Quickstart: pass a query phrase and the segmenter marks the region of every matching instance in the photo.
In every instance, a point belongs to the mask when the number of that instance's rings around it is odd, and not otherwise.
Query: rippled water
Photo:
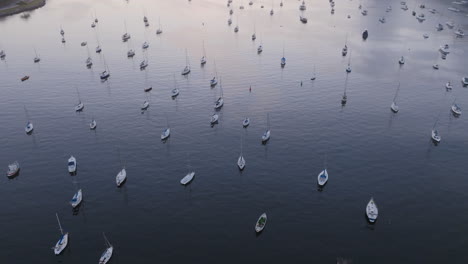
[[[468,231],[466,164],[468,144],[466,112],[456,119],[449,111],[454,98],[464,111],[468,108],[468,91],[459,80],[467,74],[467,38],[455,38],[452,30],[435,31],[435,24],[451,20],[467,30],[467,6],[456,6],[461,12],[449,12],[450,1],[425,1],[426,20],[421,24],[410,14],[417,2],[408,2],[409,11],[401,11],[399,1],[336,1],[335,14],[331,16],[328,1],[306,1],[308,24],[299,22],[299,1],[285,0],[282,8],[274,0],[274,15],[270,17],[271,1],[255,2],[239,10],[239,0],[234,1],[233,25],[228,26],[229,11],[225,1],[206,0],[142,1],[52,0],[25,20],[18,15],[0,20],[0,49],[6,50],[7,58],[0,62],[0,147],[0,163],[6,169],[8,163],[18,159],[23,168],[15,179],[0,178],[0,247],[0,262],[76,263],[97,262],[104,248],[103,231],[115,248],[111,263],[212,263],[295,262],[334,263],[337,257],[351,259],[356,263],[420,263],[467,262],[465,250]],[[222,80],[225,105],[220,112],[220,123],[211,128],[209,122],[220,87],[210,88],[209,83],[216,71]],[[56,211],[70,236],[69,247],[57,258],[50,249],[60,237],[55,217]],[[376,225],[369,227],[364,216],[365,206],[372,195],[381,211]],[[69,202],[77,185],[83,189],[84,200],[78,214],[73,214]],[[325,156],[330,179],[322,192],[317,191],[316,180],[324,165]],[[347,87],[348,102],[344,108],[340,104],[345,82],[345,70],[350,54],[352,68]],[[268,213],[268,224],[260,236],[255,236],[254,223],[262,212]],[[124,164],[127,169],[128,180],[122,188],[116,188],[115,177]],[[236,166],[242,137],[247,166],[241,174]],[[78,175],[69,176],[66,165],[70,154],[78,159]],[[436,147],[430,140],[431,129],[439,115],[437,125],[443,141]],[[401,112],[394,114],[389,109],[399,81],[401,85],[397,100]],[[261,136],[267,126],[267,114],[270,118],[271,140],[267,145],[261,145]],[[194,181],[185,188],[178,182],[190,170],[197,172]],[[447,42],[452,51],[445,60],[440,59],[437,48]],[[104,58],[111,72],[111,78],[102,84],[98,76],[104,68]],[[168,123],[171,128],[171,138],[165,143],[160,142],[160,134]],[[86,69],[87,48],[79,45],[86,40],[94,63],[92,69]],[[181,92],[175,101],[170,98],[174,75]],[[180,75],[186,61],[185,49],[193,71],[186,77]],[[28,116],[36,127],[29,137],[23,131]],[[75,114],[74,107],[78,100],[77,88],[86,108]],[[130,43],[122,43],[121,36],[125,31],[124,21],[132,37]],[[139,107],[147,97],[151,102],[149,110],[142,114]],[[204,44],[208,62],[203,68],[199,64]],[[149,67],[140,72],[139,63],[147,55]],[[350,51],[347,57],[340,56],[346,38]],[[88,129],[93,116],[99,124],[96,132]],[[250,128],[242,129],[242,120],[247,115],[251,120]],[[90,27],[94,12],[100,20],[95,30]],[[94,53],[98,35],[103,51],[101,55]],[[284,48],[287,64],[283,70],[279,65]],[[361,32],[366,28],[370,31],[368,41],[362,41]],[[125,56],[130,47],[138,54],[131,60]],[[150,44],[148,51],[143,53],[140,46],[146,39]],[[42,59],[38,65],[33,63],[35,48]],[[367,16],[360,15],[359,2],[370,12]],[[66,45],[61,44],[60,25],[65,31]],[[443,87],[449,79],[455,88],[448,92]],[[143,26],[144,12],[149,17],[150,28]],[[397,61],[404,54],[407,63],[400,68]],[[164,33],[156,36],[159,17]],[[143,88],[153,85],[153,91],[146,97]],[[265,48],[259,56],[256,49],[261,42]],[[432,70],[433,63],[440,63],[440,71]],[[250,39],[255,27],[257,35],[255,43]],[[25,75],[32,77],[24,83],[18,80]],[[430,14],[428,8],[436,8],[440,13]],[[378,22],[381,16],[387,17],[385,25]],[[315,68],[317,80],[309,81]],[[391,12],[384,12],[389,4],[394,8]],[[232,32],[238,23],[239,33]]]

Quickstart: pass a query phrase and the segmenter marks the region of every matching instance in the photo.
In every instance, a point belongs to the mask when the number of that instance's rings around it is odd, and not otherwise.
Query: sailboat
[[[324,166],[324,170],[319,173],[317,178],[318,184],[321,188],[322,187],[327,183],[328,179],[328,175],[326,162],[326,158],[325,157]]]
[[[190,73],[190,67],[187,53],[187,49],[185,49],[186,57],[186,65],[185,67],[181,73],[182,75],[186,75]]]
[[[32,123],[29,119],[30,119],[27,111],[26,107],[23,108],[25,108],[26,118],[28,119],[27,123],[25,127],[25,131],[28,135],[32,133],[34,128],[34,127]]]
[[[454,115],[458,116],[461,115],[462,111],[460,107],[455,103],[455,99],[451,107],[451,111],[452,111]]]
[[[6,56],[6,54],[4,50],[0,50],[0,59],[4,59]]]
[[[239,168],[241,171],[245,168],[246,162],[243,156],[243,151],[242,153],[243,148],[242,139],[241,137],[241,150],[240,155],[238,159],[237,164]]]
[[[234,32],[237,33],[239,31],[239,27],[238,23],[239,19],[237,15],[236,27],[234,28]]]
[[[62,27],[59,28],[61,28],[60,33],[60,35],[64,36],[65,33]]]
[[[171,92],[171,97],[174,98],[178,96],[179,94],[179,88],[178,90],[176,81],[175,77],[175,73],[174,75],[174,87]]]
[[[344,106],[347,102],[347,97],[346,93],[347,89],[348,75],[346,75],[345,81],[344,94],[343,94],[341,102],[342,106]]]
[[[116,183],[119,188],[126,180],[127,176],[125,166],[124,166],[121,171],[117,174],[116,179]]]
[[[77,93],[79,101],[77,105],[75,107],[75,111],[78,112],[82,111],[84,108],[84,104],[82,103],[78,89],[77,87],[76,91],[77,89]]]
[[[40,58],[37,53],[36,49],[34,49],[35,53],[35,57],[33,61],[35,62],[33,63],[37,63],[40,62],[41,59]]]
[[[92,58],[90,56],[89,48],[87,45],[87,52],[88,56],[85,62],[87,68],[91,68],[91,67],[93,64]]]
[[[211,118],[210,122],[212,126],[217,123],[218,123],[219,115],[215,113],[214,113]]]
[[[244,128],[248,127],[250,124],[250,118],[246,117],[243,121],[242,124]]]
[[[315,63],[314,65],[314,69],[313,74],[311,78],[312,81],[316,79],[316,74]]]
[[[102,254],[99,261],[99,264],[105,264],[111,259],[113,252],[113,247],[107,239],[104,233],[103,234],[105,240],[106,248],[104,252]]]
[[[302,1],[302,3],[299,8],[299,10],[303,11],[307,9],[306,8],[305,1]]]
[[[267,128],[262,136],[262,143],[264,143],[265,144],[268,140],[269,142],[271,132],[270,132],[269,115],[268,113],[267,115]]]
[[[64,233],[57,213],[56,212],[56,216],[61,234],[60,238],[53,249],[54,249],[54,251],[55,255],[60,255],[63,250],[67,247],[68,241],[68,232]]]
[[[82,201],[82,191],[80,188],[74,195],[70,201],[70,203],[73,208],[77,208],[81,203]]]
[[[71,156],[68,160],[68,170],[70,174],[72,174],[76,173],[77,167],[77,162],[75,157],[73,156]]]
[[[377,206],[372,197],[371,198],[366,207],[366,215],[370,223],[375,223],[376,219],[377,221],[378,214],[378,210]]]
[[[222,82],[220,79],[220,88],[221,94],[216,101],[214,107],[214,109],[219,109],[224,105],[223,92],[222,86]]]
[[[432,140],[436,143],[439,143],[441,140],[441,136],[439,134],[438,130],[436,129],[436,125],[438,121],[440,114],[439,115],[436,120],[432,128],[431,132],[431,136]]]
[[[349,73],[351,73],[351,52],[350,54],[348,64],[347,69],[346,67],[346,72]]]
[[[230,17],[228,20],[228,25],[230,26],[232,23],[232,19]]]
[[[405,64],[405,61],[404,56],[401,56],[398,62],[399,62],[400,66],[401,65]]]
[[[262,53],[263,49],[262,42],[261,42],[257,49],[257,53],[259,54]]]
[[[189,172],[186,176],[181,179],[180,183],[183,185],[188,185],[193,179],[195,175],[195,172],[193,171],[191,172]]]
[[[124,21],[125,31],[125,32],[122,36],[122,41],[125,42],[131,38],[131,37],[129,33],[127,31],[126,21]]]
[[[347,54],[348,49],[347,44],[347,34],[346,37],[344,48],[342,50],[342,56],[346,56]]]
[[[143,111],[148,109],[149,107],[149,101],[145,100],[141,107],[141,111],[142,109]]]
[[[391,106],[391,110],[395,113],[397,113],[399,111],[399,107],[396,104],[396,100],[400,87],[400,83],[399,83],[393,100]]]
[[[90,124],[90,128],[91,130],[95,130],[97,127],[97,123],[95,119],[93,118]]]
[[[110,72],[104,58],[104,64],[105,68],[103,72],[101,72],[100,77],[100,78],[102,81],[106,81],[110,76]]]
[[[207,61],[206,58],[206,54],[205,50],[204,41],[203,42],[203,55],[200,61],[201,65],[205,65]]]
[[[214,75],[213,79],[210,80],[210,86],[212,87],[216,86],[218,82],[217,79],[217,75],[216,64],[214,61],[215,71],[215,77]]]
[[[156,32],[157,35],[159,35],[163,33],[162,26],[161,28],[160,17],[159,20],[159,27]]]
[[[148,65],[148,62],[145,58],[140,64],[140,70],[144,70]]]
[[[148,48],[149,48],[149,44],[146,40],[142,45],[142,49],[144,49],[144,50]]]
[[[286,64],[286,60],[284,56],[284,44],[283,47],[283,57],[281,58],[281,62],[280,63],[281,67],[284,67]]]
[[[167,140],[170,136],[170,129],[168,119],[166,115],[166,120],[167,128],[163,130],[163,132],[161,134],[161,140],[163,141]]]

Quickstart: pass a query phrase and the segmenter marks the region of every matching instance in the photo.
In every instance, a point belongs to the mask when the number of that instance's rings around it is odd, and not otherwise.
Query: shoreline
[[[27,2],[24,0],[18,0],[14,5],[9,7],[7,6],[3,8],[0,7],[0,18],[1,18],[25,12],[34,10],[43,6],[46,4],[46,0],[32,0]]]

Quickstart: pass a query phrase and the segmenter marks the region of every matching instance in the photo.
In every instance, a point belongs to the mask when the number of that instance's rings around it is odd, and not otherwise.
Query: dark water
[[[6,169],[8,163],[18,160],[22,166],[20,175],[14,179],[0,178],[0,263],[97,263],[104,248],[103,231],[115,248],[111,263],[283,263],[335,263],[339,257],[365,263],[466,263],[468,187],[467,174],[468,140],[466,112],[457,119],[449,111],[454,98],[465,112],[468,107],[468,89],[462,88],[460,79],[467,74],[467,38],[455,39],[452,29],[436,32],[435,25],[450,20],[468,30],[467,6],[455,6],[463,11],[456,14],[447,10],[451,1],[424,1],[427,8],[435,8],[442,13],[432,14],[424,10],[427,20],[421,24],[410,14],[417,2],[408,2],[409,11],[400,10],[399,1],[360,1],[370,14],[362,17],[356,1],[336,0],[335,14],[331,16],[328,1],[307,1],[308,24],[299,23],[299,1],[287,0],[282,8],[274,1],[275,14],[270,17],[271,1],[255,2],[252,7],[244,0],[245,10],[238,10],[239,0],[234,3],[233,26],[227,26],[228,9],[224,0],[129,1],[52,0],[25,20],[15,16],[0,20],[0,48],[7,52],[6,60],[0,62],[0,164]],[[222,76],[225,105],[220,112],[220,123],[212,128],[209,123],[219,86],[210,90],[209,81],[215,72],[214,59],[218,75]],[[60,237],[55,217],[56,211],[70,236],[69,247],[57,258],[50,249]],[[347,58],[340,55],[347,34],[353,72],[348,77],[348,104],[341,108]],[[377,224],[369,227],[365,218],[365,206],[372,195],[381,210]],[[74,181],[83,191],[83,205],[75,216],[68,202],[75,191]],[[330,180],[322,192],[317,191],[316,180],[326,157]],[[254,234],[254,223],[262,212],[268,213],[268,224],[260,237]],[[149,43],[147,71],[139,71],[139,64],[143,57],[141,45],[146,38]],[[122,188],[115,187],[115,176],[122,167],[126,163],[128,180]],[[241,174],[236,167],[242,136],[247,167]],[[401,111],[393,115],[389,108],[399,80],[402,84],[397,101]],[[430,140],[431,129],[440,114],[437,125],[443,141],[436,147]],[[66,164],[70,154],[78,159],[78,175],[69,176]],[[143,114],[139,109],[146,97],[142,89],[151,84],[150,109]],[[272,137],[267,145],[261,145],[261,136],[266,126],[269,112]],[[190,170],[196,171],[195,180],[185,189],[178,181]],[[94,63],[92,69],[85,68],[86,48],[79,45],[87,40]],[[104,56],[112,75],[108,82],[101,83],[98,76],[104,67]],[[30,137],[24,133],[26,119],[24,105],[36,129]],[[446,60],[440,60],[437,49],[446,42],[452,49]],[[185,64],[185,48],[193,70],[187,78],[179,75]],[[164,144],[159,139],[168,119],[172,137]],[[74,105],[78,102],[77,87],[85,107],[83,113],[74,113]],[[119,39],[124,32],[124,20],[132,37],[127,45]],[[181,95],[171,101],[174,73]],[[204,40],[208,62],[204,68],[199,65]],[[94,53],[97,29],[103,50],[101,55]],[[100,20],[96,30],[90,27],[94,11]],[[97,131],[90,131],[88,125],[93,116],[98,122]],[[242,129],[242,121],[245,116],[252,118],[250,128]],[[159,16],[164,32],[159,37],[155,35]],[[363,43],[361,33],[364,28],[369,29],[370,38]],[[284,46],[287,64],[284,69],[279,68]],[[135,48],[137,55],[132,59],[126,58],[128,48]],[[450,79],[455,88],[447,93],[443,85]],[[34,47],[43,60],[33,65]],[[143,28],[143,9],[152,26]],[[65,30],[66,44],[61,44],[60,25]],[[401,69],[396,60],[405,55],[406,63]],[[257,56],[256,49],[262,41],[264,52]],[[309,81],[315,64],[317,80]],[[32,77],[26,82],[18,81],[24,74]],[[249,40],[255,26],[257,41]],[[240,31],[236,34],[232,31],[238,20]],[[385,15],[387,23],[381,24],[377,19]],[[430,66],[437,62],[441,69],[436,71]],[[384,11],[389,4],[394,8],[390,13]]]

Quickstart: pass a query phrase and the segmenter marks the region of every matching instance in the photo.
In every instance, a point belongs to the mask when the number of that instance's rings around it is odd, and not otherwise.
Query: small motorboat
[[[73,156],[71,156],[68,160],[68,169],[69,173],[75,173],[77,169],[77,162],[75,157]]]
[[[401,65],[405,64],[405,60],[403,56],[401,56],[399,60],[399,64]]]
[[[97,122],[93,119],[90,124],[90,128],[91,130],[95,130],[97,126]]]
[[[464,86],[468,85],[468,77],[463,77],[462,79],[462,83]]]
[[[145,41],[142,45],[142,49],[146,49],[150,47],[149,46],[148,42]]]
[[[250,120],[247,116],[243,121],[243,123],[242,124],[244,128],[248,127],[250,123]]]
[[[323,186],[327,183],[328,179],[328,174],[327,169],[324,169],[324,170],[320,172],[317,178],[318,182],[318,185],[322,187]]]
[[[205,65],[207,61],[205,56],[202,56],[202,58],[200,60],[201,65]]]
[[[215,109],[219,109],[224,105],[224,101],[223,97],[219,97],[216,101],[214,107]]]
[[[245,168],[246,162],[243,156],[242,157],[242,152],[238,159],[237,163],[238,167],[241,171]]]
[[[377,221],[378,213],[378,209],[376,204],[373,199],[374,198],[371,198],[366,207],[366,215],[370,223],[375,223],[376,219]]]
[[[437,64],[433,64],[433,67],[432,65],[433,69],[438,70],[439,69],[439,65]]]
[[[101,81],[102,80],[106,80],[110,77],[110,73],[106,70],[102,72],[100,76]]]
[[[100,46],[98,45],[96,48],[96,53],[100,53],[102,50]]]
[[[172,89],[171,93],[171,97],[175,98],[176,97],[178,96],[180,91],[179,90],[178,88],[173,88],[175,89]]]
[[[445,84],[445,88],[448,90],[451,90],[453,87],[450,81]]]
[[[145,69],[148,65],[148,64],[147,60],[143,60],[140,64],[140,68],[141,70]]]
[[[84,105],[80,100],[79,102],[75,107],[75,111],[78,112],[82,111],[84,109]]]
[[[214,78],[210,80],[210,86],[212,87],[216,86],[217,82],[217,81],[216,77],[212,77]]]
[[[263,213],[258,219],[256,223],[255,228],[256,233],[258,233],[262,232],[266,225],[267,221],[267,217],[266,213]]]
[[[126,33],[122,35],[122,41],[125,42],[131,38],[130,34]]]
[[[462,112],[460,107],[456,104],[454,103],[451,107],[451,111],[456,115],[461,115]]]
[[[8,165],[8,169],[6,175],[7,173],[7,177],[13,177],[17,175],[19,173],[20,167],[19,163],[17,161],[13,162],[14,163]]]
[[[82,191],[80,188],[74,195],[70,201],[71,206],[74,208],[78,207],[82,201]]]
[[[265,142],[269,141],[271,133],[269,129],[267,129],[262,136],[262,143],[267,143]]]
[[[454,32],[457,37],[463,37],[464,35],[464,33],[462,29],[459,29]]]
[[[392,102],[391,106],[391,110],[395,113],[397,113],[399,110],[398,104],[397,106],[395,102]]]
[[[34,128],[32,123],[29,121],[28,120],[26,127],[25,126],[25,131],[27,134],[31,134]]]
[[[261,45],[259,45],[257,49],[257,53],[262,53],[263,49],[263,46]]]
[[[438,132],[438,130],[434,129],[432,129],[431,133],[431,137],[433,141],[437,142],[437,143],[441,141],[441,137]]]
[[[150,87],[144,88],[144,92],[148,92],[152,90],[152,89],[151,85]]]
[[[181,75],[186,75],[190,73],[190,66],[187,65],[183,70],[181,73]]]
[[[447,44],[443,45],[445,46],[440,46],[439,50],[442,54],[446,55],[450,53],[449,45]]]
[[[130,58],[135,56],[135,51],[132,49],[130,49],[127,53],[127,57],[129,57]]]
[[[368,33],[367,29],[365,29],[362,34],[362,37],[365,41],[368,37]]]
[[[87,44],[87,42],[81,42],[81,46],[86,46]]]
[[[439,24],[436,26],[437,31],[442,31],[444,28],[442,24],[441,23],[437,23]]]
[[[308,21],[306,17],[300,16],[300,21],[303,23],[307,23]]]
[[[169,138],[170,136],[170,128],[166,128],[161,134],[161,140],[165,140]]]
[[[251,35],[253,36],[251,37],[252,41],[256,40],[256,34],[255,33]]]
[[[27,76],[22,77],[21,80],[23,82],[29,79],[30,77],[26,75]]]
[[[141,107],[141,110],[147,110],[149,106],[149,102],[148,101],[144,101],[144,102]]]
[[[220,117],[216,114],[213,114],[211,118],[210,122],[212,125],[217,123],[219,118]]]
[[[124,168],[117,174],[116,179],[116,183],[119,188],[124,182],[125,182],[127,177],[125,168]]]
[[[182,185],[186,185],[190,183],[194,178],[195,174],[195,172],[191,171],[193,172],[188,173],[186,176],[182,178],[180,182]]]

